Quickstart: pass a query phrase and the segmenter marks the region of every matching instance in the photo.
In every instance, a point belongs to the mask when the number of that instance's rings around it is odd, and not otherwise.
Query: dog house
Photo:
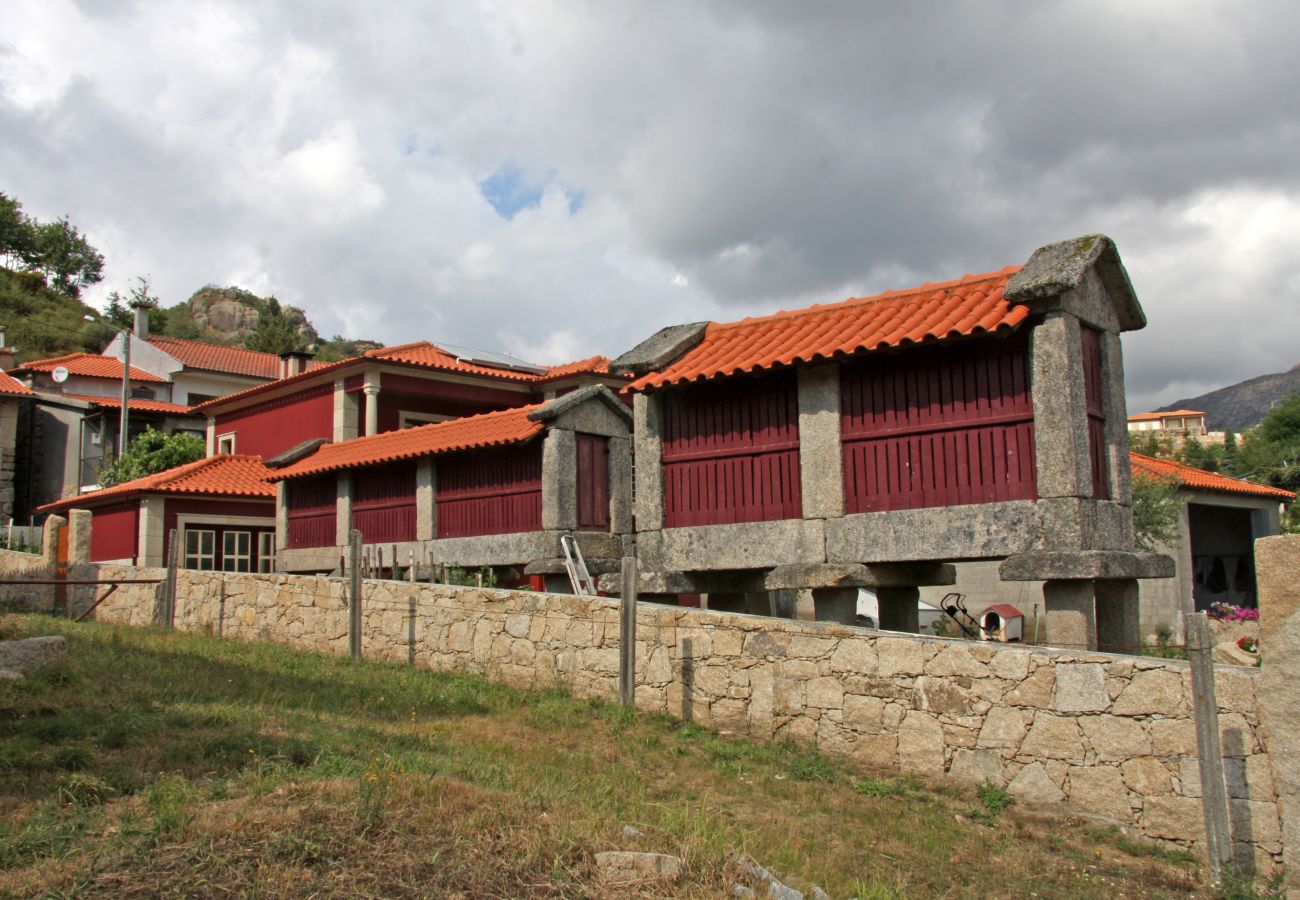
[[[1023,641],[1024,615],[1016,606],[1009,604],[994,604],[984,609],[979,616],[981,631],[986,640],[1006,643]]]

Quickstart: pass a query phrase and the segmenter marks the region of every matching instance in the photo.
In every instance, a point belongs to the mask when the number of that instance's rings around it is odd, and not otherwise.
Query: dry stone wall
[[[1184,662],[891,635],[853,627],[644,604],[638,615],[636,704],[731,733],[765,739],[790,739],[871,767],[1001,786],[1027,803],[1059,804],[1121,824],[1147,837],[1197,849],[1204,836],[1189,670]],[[365,581],[363,655],[436,669],[468,669],[523,688],[561,682],[579,695],[611,699],[618,695],[618,608],[615,600],[524,592]],[[348,652],[345,582],[323,577],[226,575],[180,572],[175,627],[334,653]],[[1259,726],[1258,670],[1219,666],[1215,675],[1235,852],[1240,862],[1268,873],[1281,857],[1281,834],[1272,771]],[[155,585],[127,585],[96,611],[99,620],[148,625],[161,609]],[[104,577],[158,577],[162,571],[101,566]]]

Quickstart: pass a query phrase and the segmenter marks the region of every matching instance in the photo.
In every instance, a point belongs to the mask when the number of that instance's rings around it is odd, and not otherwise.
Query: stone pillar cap
[[[1037,551],[1013,555],[1005,559],[999,567],[1000,578],[1005,581],[1093,580],[1123,580],[1149,578],[1168,578],[1174,576],[1175,566],[1173,558],[1163,554],[1116,551],[1083,550],[1079,551]]]

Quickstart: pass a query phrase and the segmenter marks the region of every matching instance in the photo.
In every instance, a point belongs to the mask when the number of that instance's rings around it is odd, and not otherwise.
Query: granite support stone
[[[611,531],[618,534],[630,534],[633,530],[633,472],[632,439],[624,437],[610,437],[609,442],[609,478]]]
[[[346,470],[338,473],[336,488],[336,545],[344,547],[348,544],[350,532],[352,528],[352,506],[354,482],[351,473]]]
[[[436,493],[437,477],[435,460],[431,458],[423,458],[418,461],[416,471],[416,539],[422,541],[435,539],[437,535],[437,514]]]
[[[1119,653],[1139,653],[1141,649],[1141,634],[1139,618],[1139,592],[1136,578],[1120,580],[1100,580],[1095,582],[1095,614],[1098,648],[1106,652]]]
[[[359,407],[357,394],[346,392],[344,379],[336,379],[333,386],[333,441],[337,443],[359,437]]]
[[[914,634],[919,633],[919,599],[920,593],[918,587],[881,587],[876,590],[879,618],[877,625],[881,630],[904,632]]]
[[[1034,412],[1037,488],[1040,497],[1089,497],[1092,493],[1084,374],[1079,320],[1074,316],[1060,311],[1049,314],[1043,322],[1033,329],[1031,337],[1031,375]]]
[[[1300,754],[1293,751],[1300,746],[1300,535],[1284,535],[1259,539],[1255,544],[1256,572],[1260,613],[1260,642],[1262,662],[1257,694],[1268,701],[1259,705],[1281,817],[1281,838],[1288,896],[1300,896]]]
[[[542,528],[549,530],[569,531],[577,528],[577,496],[576,473],[577,454],[575,433],[566,429],[552,428],[545,433],[542,450]]]
[[[69,531],[68,548],[68,565],[74,565],[90,563],[92,524],[92,512],[88,510],[73,509],[68,512],[68,526]]]
[[[276,485],[275,541],[275,546],[279,552],[288,548],[289,515],[289,482],[280,480]]]
[[[1047,580],[1043,586],[1045,617],[1044,639],[1047,645],[1054,647],[1085,650],[1095,650],[1097,646],[1097,630],[1095,600],[1095,582],[1087,580]]]
[[[165,566],[165,548],[164,512],[165,498],[158,496],[143,496],[140,501],[138,516],[137,564],[143,566]]]
[[[1132,503],[1131,468],[1129,461],[1129,438],[1121,340],[1117,332],[1105,331],[1101,333],[1101,362],[1103,385],[1103,409],[1106,417],[1105,434],[1109,487],[1108,497],[1112,500],[1126,506]]]
[[[815,621],[835,622],[850,625],[856,624],[857,607],[859,592],[857,588],[820,588],[812,590]]]
[[[635,456],[635,517],[637,532],[656,531],[664,527],[664,481],[662,463],[662,395],[637,393],[633,401]]]
[[[844,515],[843,467],[840,426],[840,366],[837,362],[797,368],[799,452],[803,518],[824,518]]]

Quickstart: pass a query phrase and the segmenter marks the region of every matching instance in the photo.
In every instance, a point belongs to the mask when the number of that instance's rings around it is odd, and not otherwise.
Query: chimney
[[[288,351],[280,355],[281,362],[280,371],[280,377],[285,378],[297,375],[306,370],[309,361],[313,358],[314,354],[303,351]]]
[[[7,346],[5,328],[0,325],[0,371],[6,371],[15,367],[15,349]]]
[[[132,308],[134,312],[134,333],[137,338],[143,341],[149,337],[149,305],[142,303],[133,303]]]

